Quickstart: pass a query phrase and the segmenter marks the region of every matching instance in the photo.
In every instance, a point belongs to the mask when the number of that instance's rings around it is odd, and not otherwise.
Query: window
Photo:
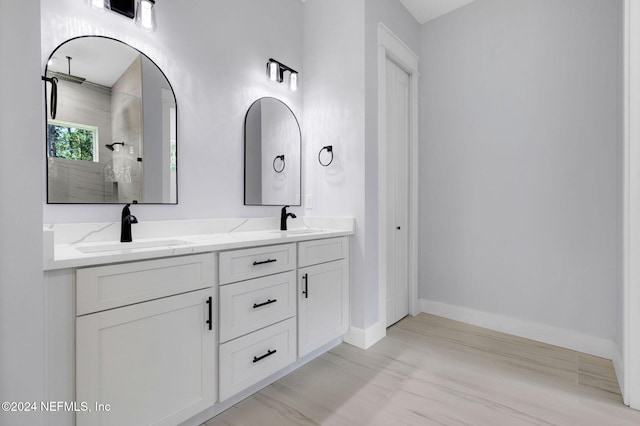
[[[73,160],[98,161],[98,127],[55,120],[49,120],[47,127],[47,153],[48,157],[53,157],[64,158]]]

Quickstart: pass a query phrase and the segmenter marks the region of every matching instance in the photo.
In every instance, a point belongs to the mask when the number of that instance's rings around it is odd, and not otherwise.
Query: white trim
[[[617,345],[614,344],[612,356],[612,360],[616,376],[621,392],[624,388],[625,384],[625,380],[624,367],[622,353]]]
[[[575,331],[522,320],[510,317],[453,305],[428,300],[420,299],[422,312],[509,334],[569,349],[588,354],[612,360],[615,349],[615,345],[612,340],[596,337]]]
[[[622,363],[624,374],[623,398],[625,403],[636,409],[640,409],[640,303],[640,261],[638,261],[640,254],[640,97],[640,79],[636,78],[640,70],[640,0],[624,0],[624,86],[623,90],[624,104],[624,129],[623,222],[623,336]]]
[[[362,349],[367,349],[386,336],[386,331],[385,322],[379,322],[365,330],[353,327],[352,326],[344,337],[344,342]]]
[[[418,215],[418,140],[419,136],[418,129],[418,65],[419,57],[388,28],[383,23],[379,23],[377,32],[378,36],[378,211],[379,218],[378,225],[378,270],[379,288],[378,301],[379,323],[372,327],[385,327],[386,321],[387,281],[387,261],[386,257],[387,247],[386,231],[388,227],[388,220],[386,212],[386,203],[388,191],[387,184],[387,174],[386,107],[386,59],[389,58],[409,75],[410,105],[409,156],[410,160],[409,169],[409,228],[409,313],[415,316],[418,312]],[[381,335],[378,331],[374,335]],[[385,337],[383,333],[380,338]]]
[[[408,72],[418,74],[419,76],[418,69],[419,56],[414,53],[407,45],[388,28],[384,23],[380,22],[378,25],[378,45],[382,47],[386,50],[386,56],[390,58]]]

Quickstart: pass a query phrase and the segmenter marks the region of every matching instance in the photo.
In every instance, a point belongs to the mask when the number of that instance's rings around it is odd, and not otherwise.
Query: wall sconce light
[[[144,31],[153,32],[157,29],[155,13],[155,0],[84,0],[85,4],[97,10],[101,11],[107,9],[134,20],[136,26]]]
[[[86,4],[94,9],[102,11],[102,10],[106,9],[110,9],[110,0],[84,0],[85,4]]]
[[[271,81],[276,81],[281,82],[281,75],[278,62],[271,60],[270,60],[267,65],[267,70],[268,76]]]
[[[150,32],[155,32],[157,28],[155,13],[155,0],[137,0],[136,3],[137,3],[135,15],[135,23],[137,27],[145,31]]]
[[[293,91],[297,91],[298,87],[298,72],[295,70],[279,62],[272,58],[271,57],[267,63],[267,77],[272,81],[276,81],[280,83],[284,82],[284,73],[288,71],[290,73],[289,78],[289,88]]]

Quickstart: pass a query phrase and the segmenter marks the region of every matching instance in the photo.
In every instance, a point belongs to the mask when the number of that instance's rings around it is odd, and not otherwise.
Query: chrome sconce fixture
[[[102,11],[102,10],[106,9],[110,9],[110,0],[84,0],[85,5],[86,4],[94,9]]]
[[[107,9],[134,20],[136,26],[142,30],[150,32],[154,32],[157,27],[155,12],[155,0],[84,0],[85,4],[97,10],[101,11]]]
[[[324,167],[328,167],[333,161],[334,156],[333,152],[333,148],[332,145],[331,145],[323,147],[319,152],[318,157],[318,159],[320,164]],[[330,153],[330,160],[324,164],[321,158],[322,154],[325,149],[329,155]]]
[[[136,26],[144,31],[151,32],[155,32],[157,28],[155,13],[155,0],[136,0],[135,23]]]
[[[293,91],[297,91],[298,87],[298,72],[295,70],[279,62],[272,58],[271,57],[267,63],[267,77],[272,81],[276,81],[280,83],[284,82],[284,73],[288,71],[289,73],[289,88]]]

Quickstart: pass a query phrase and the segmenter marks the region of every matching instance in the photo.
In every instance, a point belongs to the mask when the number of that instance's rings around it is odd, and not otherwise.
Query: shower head
[[[114,146],[117,145],[122,145],[124,148],[125,144],[124,142],[115,142],[111,144],[106,144],[105,147],[111,151],[114,151]]]
[[[79,84],[82,84],[86,79],[84,78],[69,74],[57,72],[52,71],[51,74],[58,78],[59,80],[66,81]]]
[[[76,76],[71,74],[70,66],[71,60],[72,59],[70,56],[66,56],[66,57],[68,61],[68,73],[64,73],[52,71],[51,74],[52,74],[60,80],[65,81],[72,82],[78,84],[82,84],[86,79],[82,77]]]

